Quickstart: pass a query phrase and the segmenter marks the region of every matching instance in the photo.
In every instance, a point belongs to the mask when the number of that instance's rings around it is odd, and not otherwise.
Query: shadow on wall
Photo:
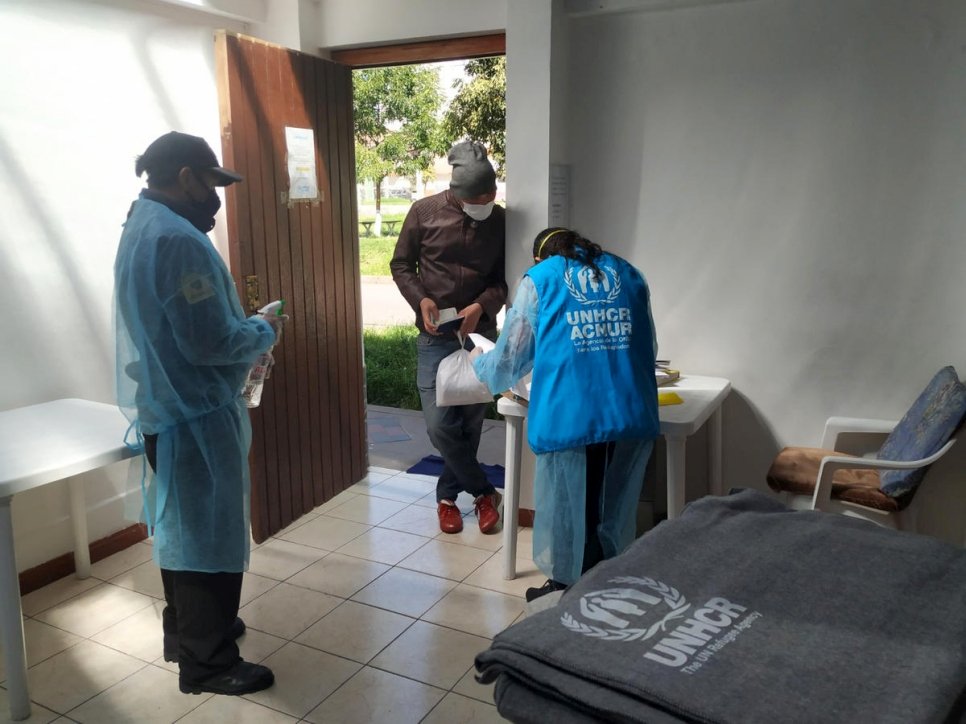
[[[917,525],[917,530],[957,546],[966,546],[966,437],[961,430],[957,442],[952,449],[931,467],[924,478],[917,495],[919,507]]]
[[[53,221],[54,217],[40,200],[48,198],[44,190],[36,188],[7,141],[0,135],[0,170],[9,180],[9,188],[19,197],[19,201],[37,226],[56,263],[56,272],[67,281],[72,294],[70,314],[75,315],[91,343],[87,349],[100,357],[97,364],[105,368],[113,364],[111,356],[112,345],[99,321],[96,309],[100,308],[97,296],[83,277],[74,259],[76,252],[68,241],[68,234]],[[15,248],[16,240],[5,240],[0,246],[0,281],[6,293],[22,300],[40,298],[52,288],[56,288],[56,281],[28,274],[20,276],[16,261],[5,257]],[[63,352],[58,336],[47,337],[30,324],[29,316],[25,314],[23,323],[30,326],[30,346],[44,345],[46,349],[35,349],[31,359],[23,358],[24,372],[30,372],[38,359],[57,359]],[[32,379],[28,373],[17,379]]]
[[[752,488],[766,492],[770,491],[766,481],[766,474],[773,460],[781,448],[777,438],[763,416],[748,397],[733,388],[722,407],[723,487],[725,494],[731,488]],[[733,471],[740,469],[755,471],[749,479],[746,475],[739,479]]]
[[[151,39],[157,30],[149,23],[145,23],[139,36],[132,38],[131,46],[133,54],[137,59],[144,75],[145,82],[153,91],[154,99],[170,129],[190,133],[197,133],[183,127],[183,121],[176,109],[165,86],[156,64],[149,53],[152,47]],[[206,56],[208,63],[207,72],[214,78],[214,63],[213,58],[210,54]],[[206,139],[213,147],[217,147],[216,139]],[[134,173],[134,164],[132,163],[130,172]]]

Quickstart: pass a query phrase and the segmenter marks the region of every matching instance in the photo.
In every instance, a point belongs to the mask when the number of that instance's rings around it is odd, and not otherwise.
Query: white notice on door
[[[319,195],[316,170],[314,133],[312,129],[286,127],[285,132],[287,155],[287,163],[289,178],[289,200],[317,200]]]

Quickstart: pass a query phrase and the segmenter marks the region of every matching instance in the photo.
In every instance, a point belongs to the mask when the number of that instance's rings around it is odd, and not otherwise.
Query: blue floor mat
[[[438,476],[442,473],[444,465],[443,460],[440,456],[434,455],[430,455],[425,457],[417,463],[404,472],[432,476]],[[487,479],[494,487],[502,489],[504,486],[504,477],[505,471],[503,466],[497,465],[489,465],[480,463],[480,465],[486,475]]]

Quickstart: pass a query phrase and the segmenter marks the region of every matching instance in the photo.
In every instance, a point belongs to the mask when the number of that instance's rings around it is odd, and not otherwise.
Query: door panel
[[[362,478],[366,469],[364,381],[350,70],[331,62],[235,34],[219,33],[215,43],[225,164],[245,176],[245,182],[228,187],[227,204],[231,268],[242,299],[246,301],[246,277],[258,279],[261,304],[284,297],[290,319],[274,352],[276,364],[266,384],[261,406],[252,411],[252,523],[254,539],[259,542]],[[314,130],[319,199],[289,203],[285,131],[287,126]]]

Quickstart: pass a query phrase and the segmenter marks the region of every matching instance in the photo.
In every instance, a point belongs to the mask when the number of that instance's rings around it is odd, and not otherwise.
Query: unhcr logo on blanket
[[[568,612],[561,615],[561,623],[571,631],[604,641],[645,642],[644,658],[692,675],[718,652],[750,626],[761,614],[757,612],[746,613],[748,608],[719,597],[711,598],[699,607],[693,608],[679,591],[652,578],[618,577],[607,581],[622,586],[595,591],[584,595],[579,600],[580,617],[593,623],[582,622]]]

